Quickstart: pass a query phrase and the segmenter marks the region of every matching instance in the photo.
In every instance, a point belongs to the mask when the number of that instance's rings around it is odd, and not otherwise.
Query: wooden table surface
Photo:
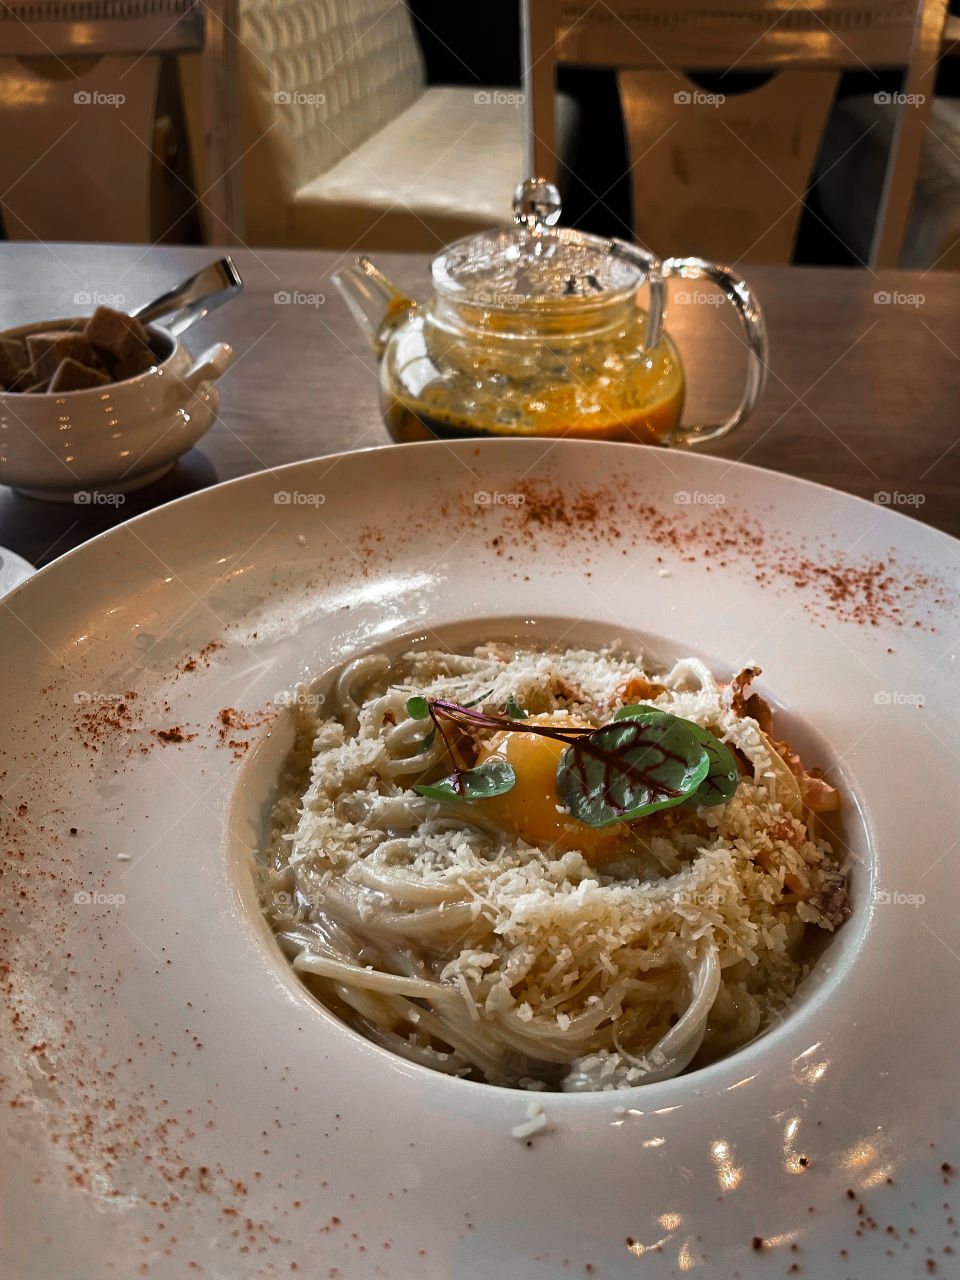
[[[770,374],[763,399],[752,419],[735,434],[708,448],[711,453],[794,474],[889,504],[955,535],[960,535],[960,287],[956,274],[772,267],[750,269],[749,275],[766,312],[770,341]],[[185,339],[195,353],[221,338],[235,346],[235,364],[221,381],[221,419],[169,476],[115,508],[41,502],[0,486],[0,543],[40,566],[116,522],[208,484],[317,455],[390,443],[378,410],[376,362],[331,282],[330,273],[349,258],[327,251],[231,251],[247,284],[243,295],[196,326]],[[2,243],[0,247],[0,327],[89,311],[76,295],[120,294],[124,309],[136,309],[217,254],[209,248]],[[684,358],[689,383],[687,421],[718,420],[736,402],[745,361],[730,307],[674,300],[667,324]],[[428,259],[420,255],[384,255],[377,263],[402,286],[422,298],[429,294]],[[295,293],[311,300],[283,303],[274,295]],[[682,280],[673,288],[692,291]]]

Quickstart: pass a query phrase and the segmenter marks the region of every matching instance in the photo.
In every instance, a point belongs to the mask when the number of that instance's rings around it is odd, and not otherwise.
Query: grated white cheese
[[[547,1125],[547,1116],[538,1100],[532,1100],[526,1110],[526,1120],[512,1127],[510,1132],[513,1138],[521,1141],[525,1141],[534,1135],[545,1130]]]
[[[734,714],[708,668],[694,658],[652,677],[666,688],[641,700],[703,725],[742,753],[753,769],[727,805],[698,809],[686,825],[667,816],[650,835],[643,864],[591,866],[582,852],[536,847],[515,836],[451,818],[447,809],[414,796],[404,776],[390,773],[389,735],[418,730],[406,717],[405,702],[414,692],[464,703],[480,697],[500,707],[510,694],[531,714],[576,715],[586,723],[604,724],[628,694],[631,678],[648,678],[635,660],[618,650],[518,653],[489,646],[470,658],[418,651],[406,655],[403,681],[362,703],[355,734],[334,718],[315,720],[309,783],[285,795],[275,810],[275,854],[311,911],[322,908],[332,877],[351,882],[359,919],[373,921],[383,902],[382,892],[364,887],[360,873],[383,843],[403,846],[389,869],[413,885],[462,886],[479,934],[444,953],[432,973],[461,992],[471,1024],[509,1017],[527,1029],[548,1025],[563,1033],[627,972],[642,978],[707,944],[717,947],[727,986],[759,1005],[761,1026],[775,1018],[805,972],[788,954],[798,921],[823,924],[814,905],[782,900],[788,878],[812,875],[829,857],[829,845],[809,839],[796,849],[769,744],[754,720]],[[576,1069],[596,1087],[624,1087],[642,1074],[618,1053],[605,1050],[582,1059]],[[443,901],[436,908],[436,919],[465,905]],[[398,806],[395,831],[390,806]]]

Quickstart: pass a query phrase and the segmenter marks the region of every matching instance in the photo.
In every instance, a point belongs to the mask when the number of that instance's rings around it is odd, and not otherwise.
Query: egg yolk
[[[508,793],[473,802],[500,826],[515,833],[529,844],[566,851],[579,850],[590,864],[597,865],[616,857],[622,850],[630,831],[625,823],[602,828],[591,827],[566,813],[557,811],[561,803],[556,788],[556,771],[561,756],[567,744],[554,739],[521,732],[503,731],[482,745],[477,764],[492,760],[503,760],[512,765],[517,782]],[[567,717],[562,719],[543,715],[531,717],[529,723],[568,727],[582,723]]]

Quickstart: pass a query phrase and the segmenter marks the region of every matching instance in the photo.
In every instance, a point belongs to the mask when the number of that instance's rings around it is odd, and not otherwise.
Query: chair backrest
[[[735,233],[738,210],[728,206],[726,219],[710,220],[708,206],[740,203],[766,231],[759,237],[755,228],[743,243],[768,261],[788,257],[824,120],[842,70],[892,68],[906,70],[899,117],[879,211],[870,264],[897,265],[916,174],[917,158],[932,94],[947,0],[824,0],[816,6],[784,0],[614,0],[599,6],[588,0],[525,0],[526,83],[533,172],[551,178],[555,170],[552,109],[556,65],[563,61],[618,69],[632,166],[635,233],[659,252],[679,252],[670,237],[672,216],[693,187],[686,179],[688,155],[708,147],[714,173],[703,172],[708,193],[695,214],[704,240],[699,252],[711,257],[710,236],[724,227]],[[704,72],[783,71],[789,83],[757,91],[751,127],[742,128],[752,96],[697,95],[683,68]],[[658,223],[648,220],[650,182],[655,182],[663,215]],[[661,165],[646,165],[645,157],[662,146],[673,154]],[[666,93],[667,108],[651,112],[654,93]],[[756,174],[746,179],[749,159]]]
[[[94,6],[87,0],[5,0],[0,9],[0,55],[55,57],[178,52],[199,49],[203,46],[205,5],[199,0],[98,0]]]
[[[168,77],[160,75],[164,55],[204,48],[206,3],[202,0],[10,0],[0,6],[0,114],[5,138],[0,150],[0,194],[6,234],[10,239],[153,241],[190,228],[189,169],[176,160],[166,165],[166,140],[178,136],[169,110]]]
[[[239,78],[242,107],[254,145],[244,164],[244,183],[255,182],[258,168],[289,194],[328,169],[410,105],[421,94],[425,80],[423,60],[406,5],[395,0],[240,0]]]
[[[782,72],[747,92],[733,96],[703,91],[695,82],[666,70],[621,71],[618,78],[626,134],[631,154],[632,222],[635,237],[658,255],[699,256],[723,262],[787,263],[792,256],[807,189],[837,85],[837,72],[819,70]]]
[[[905,66],[909,60],[920,4],[915,0],[823,0],[815,5],[779,0],[618,0],[594,6],[587,0],[553,0],[558,61],[606,63],[635,68],[687,67],[702,70],[766,70],[804,66],[838,69]],[[532,0],[532,9],[540,8],[540,0]]]

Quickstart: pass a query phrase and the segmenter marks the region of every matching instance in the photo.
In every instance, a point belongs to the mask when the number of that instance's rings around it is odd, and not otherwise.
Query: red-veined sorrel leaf
[[[658,717],[662,723],[672,720],[684,725],[707,752],[709,757],[709,767],[707,775],[695,792],[686,798],[686,803],[710,807],[728,802],[735,793],[739,782],[739,773],[736,760],[731,751],[708,730],[694,722],[682,719],[658,708],[644,705],[622,706],[614,715],[614,721],[637,719],[651,722]]]
[[[709,753],[688,730],[688,723],[653,709],[645,709],[653,714],[613,722],[571,743],[561,755],[556,774],[558,796],[573,816],[593,828],[638,818],[660,809],[682,803],[697,789],[709,770]]]
[[[710,805],[726,803],[735,792],[739,779],[735,756],[707,730],[696,724],[649,705],[629,705],[616,711],[613,722],[598,729],[582,726],[554,726],[525,723],[523,712],[513,695],[506,702],[507,716],[470,710],[490,695],[486,694],[463,706],[438,699],[411,697],[406,706],[413,719],[431,719],[432,726],[419,751],[428,749],[439,731],[455,771],[444,780],[414,787],[422,795],[435,800],[475,800],[508,792],[517,781],[513,769],[503,761],[489,761],[471,770],[459,769],[442,728],[444,719],[468,733],[496,728],[554,738],[568,744],[560,759],[556,775],[557,796],[575,818],[594,828],[629,821],[677,804]]]
[[[739,782],[739,772],[736,760],[729,748],[707,730],[692,722],[688,722],[690,729],[709,755],[709,766],[707,776],[687,802],[693,805],[712,806],[727,803],[736,792]]]

